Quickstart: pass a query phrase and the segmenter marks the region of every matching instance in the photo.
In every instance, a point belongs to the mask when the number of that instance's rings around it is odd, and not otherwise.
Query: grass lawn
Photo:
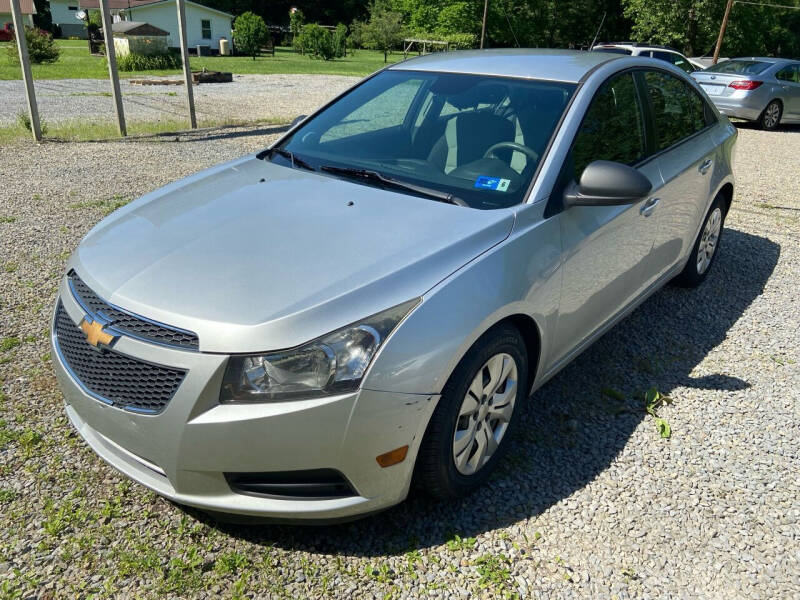
[[[262,56],[254,60],[248,57],[190,57],[192,69],[203,69],[229,71],[235,74],[322,74],[364,76],[384,67],[383,54],[377,51],[357,50],[354,55],[330,61],[313,60],[306,56],[300,55],[289,48],[277,48],[274,57],[270,55]],[[108,78],[108,72],[103,58],[90,55],[86,40],[56,40],[63,52],[57,63],[50,64],[32,65],[33,79]],[[21,72],[19,66],[10,61],[6,48],[12,44],[0,42],[0,80],[21,79]],[[120,77],[127,78],[155,75],[179,74],[179,69],[166,71],[120,72]],[[389,62],[396,62],[402,58],[400,53],[389,56]]]

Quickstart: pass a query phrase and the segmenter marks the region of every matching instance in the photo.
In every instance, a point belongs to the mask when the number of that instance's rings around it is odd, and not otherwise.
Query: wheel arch
[[[732,182],[728,181],[721,186],[716,195],[721,195],[725,202],[725,210],[726,216],[729,211],[732,203],[733,197],[734,187]]]
[[[526,385],[529,392],[531,390],[536,379],[540,362],[542,341],[541,334],[539,327],[535,320],[529,315],[521,313],[517,313],[499,320],[493,327],[505,323],[509,323],[515,326],[519,331],[522,336],[526,348],[528,361],[528,371]]]

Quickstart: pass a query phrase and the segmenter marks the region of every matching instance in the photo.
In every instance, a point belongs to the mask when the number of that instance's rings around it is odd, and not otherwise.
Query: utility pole
[[[28,50],[23,19],[20,9],[19,0],[10,0],[11,10],[21,69],[26,90],[26,94],[31,128],[34,138],[38,142],[42,140],[42,135],[31,70]]]
[[[115,105],[119,134],[124,137],[127,135],[126,127],[116,60],[114,42],[108,0],[100,0],[100,6],[104,38],[109,74],[112,84],[112,93]]]
[[[730,14],[734,0],[728,0],[721,25],[719,34],[712,61],[712,66],[717,64],[724,35],[728,24]]]
[[[187,46],[187,36],[185,6],[185,0],[176,0],[179,30],[182,60],[184,76],[187,94],[187,101],[191,126],[192,130],[197,128],[192,83],[192,76]]]
[[[480,44],[480,49],[484,49],[484,44],[486,27],[488,8],[488,0],[485,0],[484,5],[483,17],[482,24],[482,28]]]

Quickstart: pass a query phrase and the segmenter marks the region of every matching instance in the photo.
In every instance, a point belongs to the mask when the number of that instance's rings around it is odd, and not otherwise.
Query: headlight
[[[386,338],[420,300],[414,299],[372,316],[297,348],[256,355],[234,355],[229,359],[222,386],[220,402],[257,402],[302,399],[349,392],[357,389],[373,357]]]

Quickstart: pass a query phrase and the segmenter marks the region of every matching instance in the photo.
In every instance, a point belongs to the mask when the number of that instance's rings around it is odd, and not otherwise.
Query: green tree
[[[633,20],[632,36],[635,40],[649,43],[664,44],[675,47],[691,56],[704,53],[712,42],[713,31],[718,25],[721,17],[720,6],[724,9],[724,3],[707,0],[624,0],[624,14]]]
[[[264,21],[260,16],[248,11],[237,17],[234,23],[233,34],[234,42],[238,51],[255,59],[259,55],[261,47],[265,42],[268,35],[268,31]]]
[[[384,52],[384,62],[388,61],[388,52],[402,42],[403,36],[403,14],[389,9],[387,2],[377,2],[372,5],[370,19],[363,29],[364,46]]]
[[[671,45],[683,51],[690,56],[711,53],[715,46],[726,2],[712,0],[623,0],[625,14],[633,21],[632,38],[638,41]],[[744,5],[736,3],[733,8],[721,50],[723,56],[760,55],[779,55],[790,56],[800,54],[800,16],[797,10],[789,10],[767,6]],[[800,7],[796,0],[795,5]]]
[[[304,53],[302,45],[302,31],[305,24],[305,17],[303,11],[295,7],[290,14],[290,21],[289,28],[292,35],[292,44],[295,49],[302,54]]]

